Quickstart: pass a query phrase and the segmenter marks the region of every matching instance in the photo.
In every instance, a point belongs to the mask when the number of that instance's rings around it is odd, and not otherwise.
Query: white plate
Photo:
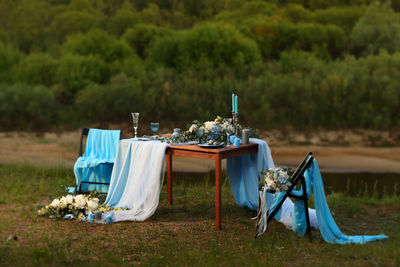
[[[206,144],[208,143],[202,144],[196,144],[199,146],[205,148],[219,148],[224,146],[224,142],[221,143],[216,145]]]

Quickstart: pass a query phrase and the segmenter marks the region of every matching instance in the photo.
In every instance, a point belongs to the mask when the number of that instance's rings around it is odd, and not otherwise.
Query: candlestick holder
[[[235,136],[238,137],[238,120],[239,114],[234,112],[232,112],[232,117],[233,115],[232,119],[233,127],[234,125]]]

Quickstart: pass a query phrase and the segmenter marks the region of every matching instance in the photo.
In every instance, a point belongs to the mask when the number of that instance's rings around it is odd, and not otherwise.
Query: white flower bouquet
[[[113,209],[107,205],[99,204],[99,198],[88,195],[81,195],[67,195],[60,198],[56,198],[49,204],[41,208],[37,212],[38,216],[48,216],[53,219],[61,219],[68,215],[72,218],[82,219],[82,217],[95,212],[95,211],[104,212],[109,211]],[[122,210],[120,209],[114,209],[115,210]]]
[[[222,116],[217,116],[214,121],[200,122],[196,120],[192,122],[192,123],[188,125],[188,130],[183,132],[179,136],[164,140],[170,143],[186,142],[191,141],[195,141],[199,140],[197,133],[198,129],[203,128],[204,130],[204,136],[200,139],[203,141],[208,141],[210,140],[218,142],[222,142],[226,141],[227,133],[232,134],[234,133],[234,126],[231,119],[220,117]],[[242,126],[238,125],[239,132],[241,131],[241,127]],[[253,136],[257,136],[254,130],[253,132]]]
[[[261,174],[263,178],[261,181],[262,185],[266,186],[267,187],[276,191],[287,191],[291,184],[291,182],[290,181],[292,177],[288,174],[288,169],[286,168],[270,168],[267,170],[262,170]]]

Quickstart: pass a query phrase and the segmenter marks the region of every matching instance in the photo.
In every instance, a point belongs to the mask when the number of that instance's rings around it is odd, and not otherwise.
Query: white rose
[[[211,121],[208,121],[204,123],[205,133],[209,133],[212,129],[215,124],[215,123]]]
[[[90,200],[87,202],[88,208],[88,210],[93,212],[93,211],[97,210],[98,206],[98,203],[96,201]]]
[[[74,206],[79,209],[83,209],[86,205],[86,197],[83,195],[78,195],[75,197],[75,201]]]
[[[68,204],[72,204],[74,199],[72,195],[67,195],[65,198],[65,203]]]
[[[69,205],[67,204],[72,204],[73,200],[73,199],[72,195],[66,195],[68,196],[63,196],[60,200],[60,207],[65,208]]]
[[[60,204],[60,200],[56,198],[57,199],[54,199],[50,205],[52,207],[57,208]]]
[[[194,133],[195,133],[197,129],[197,125],[193,124],[192,124],[189,129],[189,132]]]

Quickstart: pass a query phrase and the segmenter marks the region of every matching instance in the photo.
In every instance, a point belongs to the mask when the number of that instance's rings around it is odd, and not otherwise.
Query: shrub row
[[[130,122],[129,113],[138,110],[145,121],[156,120],[163,122],[164,126],[184,126],[193,119],[208,120],[218,115],[230,116],[230,96],[233,90],[239,95],[239,109],[241,122],[250,126],[264,129],[291,126],[297,128],[364,128],[387,129],[400,126],[400,75],[397,70],[400,66],[400,53],[390,54],[383,52],[379,54],[357,59],[352,57],[332,63],[328,63],[306,52],[292,52],[282,54],[280,61],[273,61],[267,64],[261,63],[244,68],[239,72],[234,72],[224,68],[181,72],[161,67],[147,73],[141,79],[128,77],[124,74],[116,75],[106,84],[90,83],[78,92],[73,103],[63,103],[59,87],[32,86],[27,84],[0,85],[0,124],[2,129],[46,129],[83,123],[112,123]]]

